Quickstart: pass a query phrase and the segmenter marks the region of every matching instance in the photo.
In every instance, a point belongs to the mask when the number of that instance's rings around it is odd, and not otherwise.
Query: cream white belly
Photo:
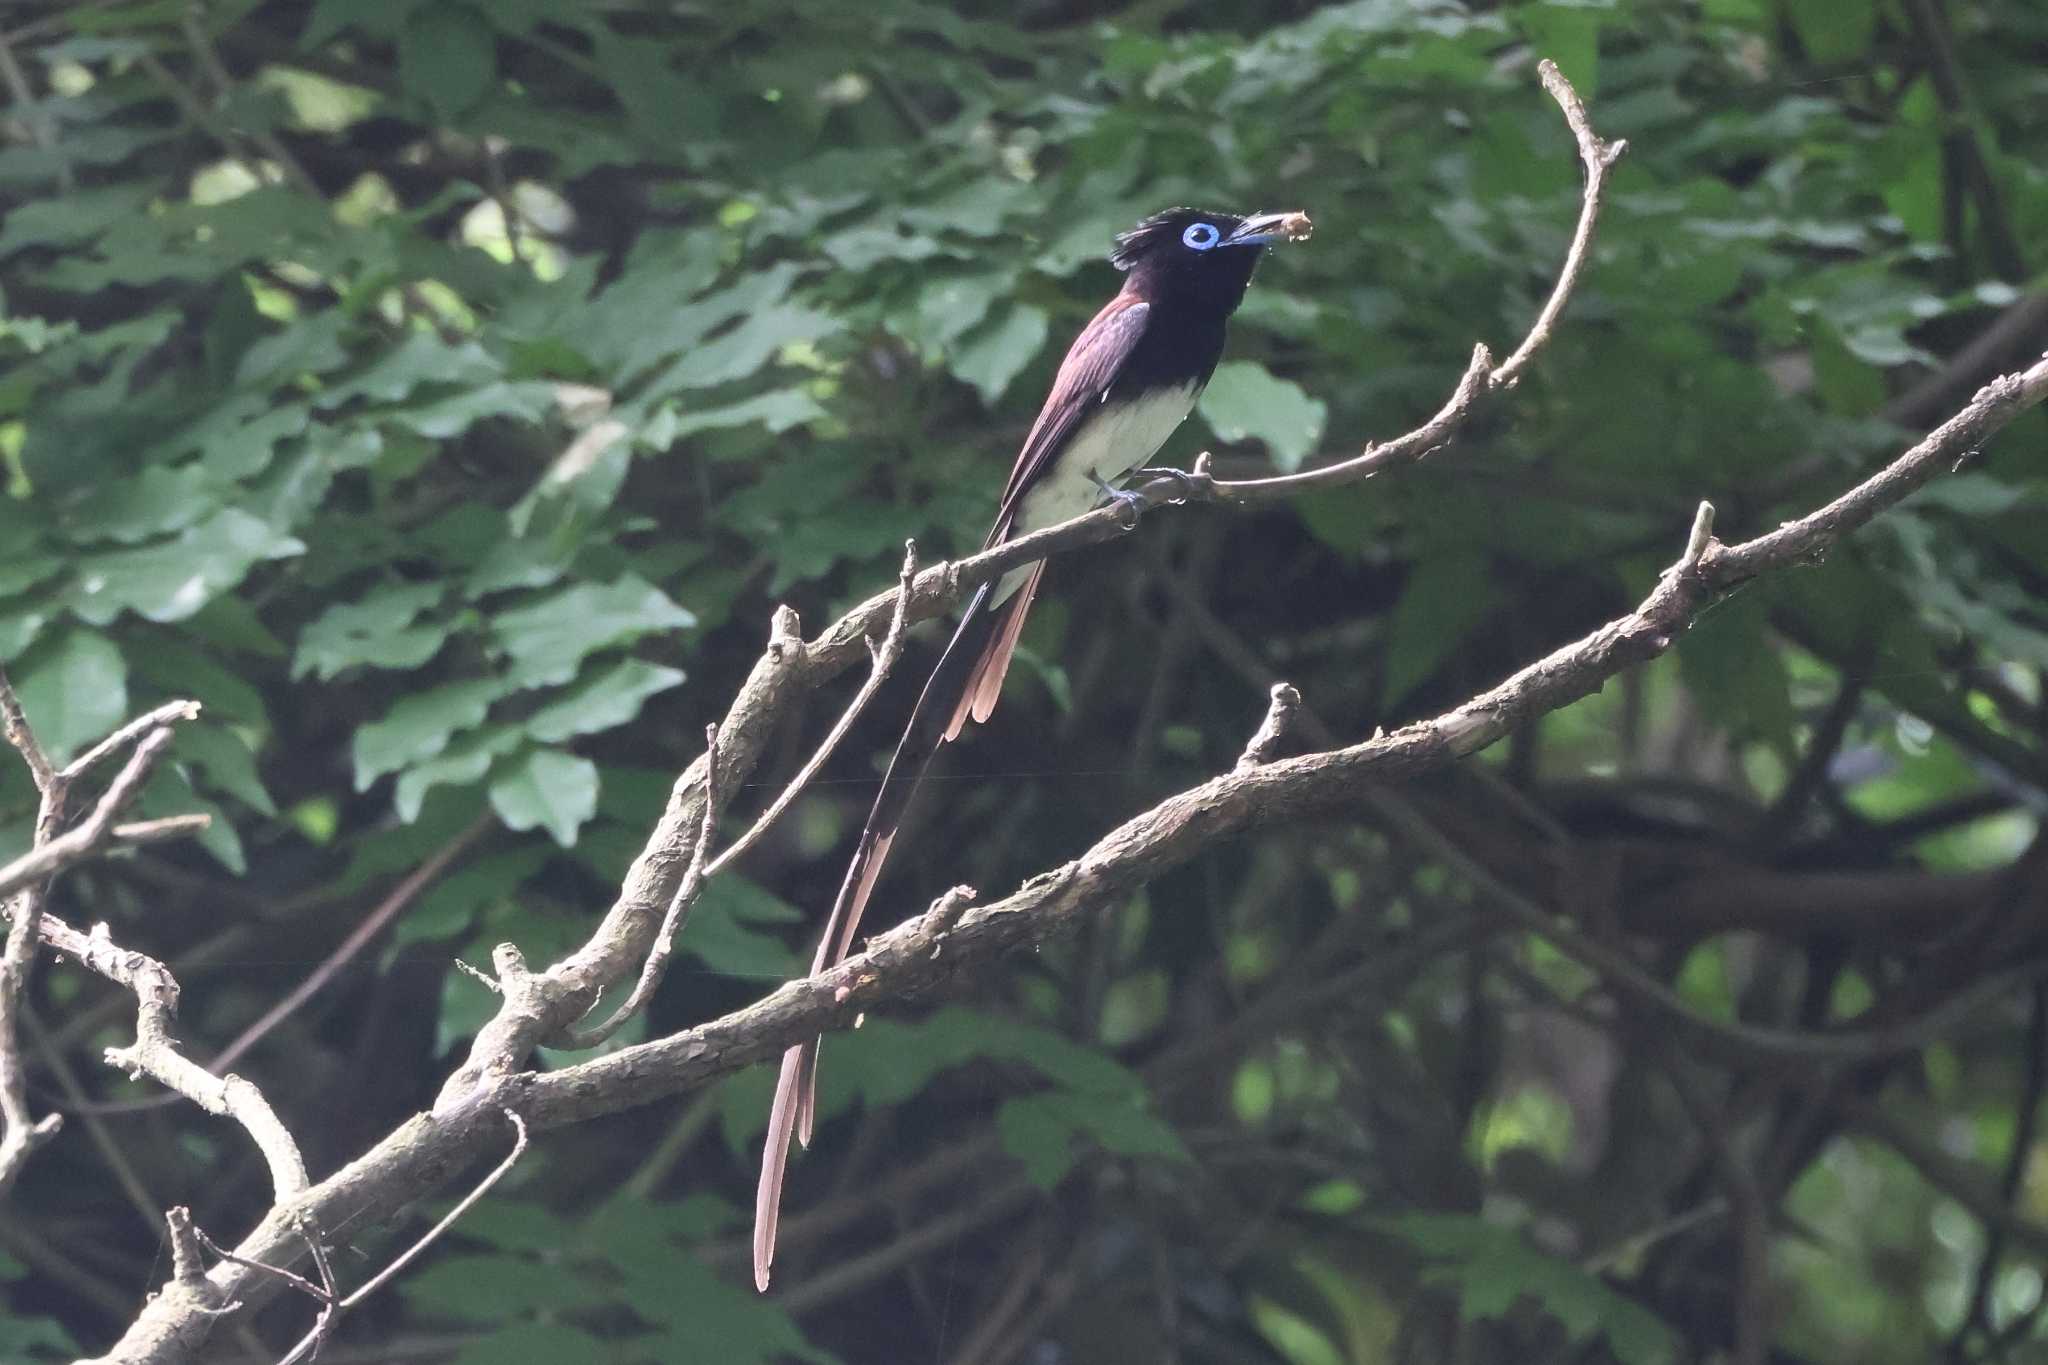
[[[1192,409],[1196,390],[1192,387],[1156,390],[1137,400],[1107,403],[1088,416],[1057,457],[1053,468],[1043,473],[1021,501],[1014,527],[1019,534],[1064,522],[1093,508],[1103,495],[1090,474],[1112,485],[1149,460]],[[1018,589],[1030,569],[1014,570],[998,582],[991,605],[1002,602]]]

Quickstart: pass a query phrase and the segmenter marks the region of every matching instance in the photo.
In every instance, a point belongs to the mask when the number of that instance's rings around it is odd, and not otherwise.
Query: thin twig
[[[204,1292],[205,1273],[202,1258],[198,1253],[203,1245],[203,1236],[191,1222],[189,1207],[177,1206],[168,1210],[165,1215],[173,1259],[173,1278],[178,1283]]]
[[[1577,93],[1552,60],[1540,60],[1537,70],[1544,88],[1560,106],[1576,142],[1586,176],[1580,216],[1565,261],[1552,292],[1521,345],[1487,379],[1493,389],[1512,388],[1536,352],[1548,342],[1556,322],[1570,298],[1590,255],[1607,174],[1628,148],[1625,140],[1606,143],[1593,130],[1588,112]]]
[[[39,794],[31,851],[0,869],[0,901],[12,895],[4,951],[0,951],[0,1130],[0,1194],[10,1189],[34,1150],[55,1137],[62,1128],[63,1116],[53,1113],[34,1120],[28,1106],[21,1043],[21,1005],[38,943],[45,937],[43,897],[49,878],[69,864],[94,854],[108,843],[127,843],[174,836],[204,825],[206,816],[175,817],[133,825],[115,825],[115,816],[132,801],[173,736],[167,723],[197,714],[195,703],[172,703],[124,726],[60,772],[44,751],[8,678],[0,671],[0,732],[21,755]],[[139,738],[141,742],[89,816],[71,831],[59,835],[71,784],[93,764]]]
[[[496,824],[490,816],[482,816],[458,834],[400,882],[296,987],[228,1043],[208,1065],[208,1071],[221,1075],[274,1028],[299,1009],[401,913],[458,858]]]
[[[67,782],[76,780],[104,760],[157,729],[181,722],[195,720],[201,713],[200,703],[192,700],[174,700],[128,722],[66,765],[60,775]]]
[[[508,1173],[524,1153],[528,1143],[528,1126],[518,1113],[506,1108],[502,1113],[515,1130],[515,1143],[502,1161],[419,1239],[384,1268],[380,1273],[341,1301],[337,1306],[345,1310],[353,1307],[377,1291],[442,1235]]]
[[[152,732],[136,749],[125,766],[86,818],[69,830],[34,847],[0,869],[0,896],[49,877],[99,852],[103,845],[114,842],[114,817],[138,796],[143,783],[174,737],[167,727]],[[204,816],[183,817],[177,833],[204,827]]]
[[[1200,496],[1228,502],[1265,501],[1370,478],[1388,468],[1419,460],[1450,442],[1466,424],[1483,394],[1513,388],[1539,351],[1550,341],[1556,324],[1575,291],[1590,256],[1609,171],[1627,149],[1626,141],[1605,142],[1596,135],[1580,97],[1552,61],[1545,59],[1537,67],[1545,88],[1559,104],[1571,129],[1585,173],[1580,212],[1573,239],[1550,296],[1516,350],[1496,367],[1486,346],[1478,346],[1450,399],[1425,425],[1385,445],[1370,445],[1358,456],[1290,474],[1249,480],[1207,482],[1201,470],[1190,476]]]
[[[870,644],[871,667],[867,678],[810,759],[748,830],[706,866],[704,878],[715,877],[746,851],[774,825],[836,749],[877,691],[902,653],[911,589],[918,575],[915,540],[906,540],[895,604],[880,645]]]
[[[38,793],[46,791],[56,776],[56,770],[42,749],[28,722],[18,697],[4,671],[0,669],[0,733],[21,755],[29,769]]]
[[[331,1296],[323,1287],[288,1269],[238,1255],[218,1245],[198,1226],[192,1225],[191,1232],[206,1249],[218,1259],[277,1278],[293,1288],[321,1302],[331,1302]]]
[[[688,865],[631,993],[604,1022],[590,1029],[566,1028],[552,1041],[562,1049],[586,1049],[605,1043],[645,1005],[665,976],[682,925],[699,896],[707,878],[705,870],[709,847],[714,839],[719,800],[718,726],[713,724],[706,727],[705,775],[700,828]]]
[[[877,691],[902,652],[911,585],[917,576],[916,543],[907,539],[899,579],[899,590],[888,628],[879,644],[870,643],[871,667],[867,679],[806,763],[742,836],[715,858],[706,861],[715,831],[715,817],[718,807],[717,726],[708,728],[703,819],[692,857],[632,992],[605,1022],[590,1030],[567,1029],[556,1042],[562,1048],[590,1048],[607,1040],[643,1006],[663,980],[684,923],[705,885],[751,847],[780,818],[833,753]]]
[[[2048,395],[2048,364],[1989,385],[1967,408],[1890,466],[1807,518],[1737,546],[1707,543],[1688,571],[1665,576],[1637,608],[1434,719],[1342,748],[1273,761],[1244,773],[1227,773],[1172,796],[1104,835],[1078,859],[1026,883],[1013,895],[965,909],[945,933],[943,958],[924,918],[913,919],[830,971],[789,983],[762,1001],[692,1029],[543,1075],[517,1070],[533,1043],[582,1013],[614,968],[641,958],[681,875],[715,787],[730,788],[761,752],[765,736],[795,697],[858,660],[862,641],[900,608],[910,620],[934,614],[973,585],[1038,558],[1122,533],[1114,509],[1088,514],[996,550],[920,574],[906,605],[900,586],[857,608],[800,651],[770,647],[757,662],[719,730],[720,783],[702,760],[678,779],[663,818],[598,932],[568,960],[529,982],[506,982],[507,1007],[484,1029],[432,1114],[415,1120],[293,1205],[327,1220],[387,1218],[482,1141],[501,1109],[512,1106],[537,1128],[568,1124],[692,1090],[826,1030],[845,1027],[864,1010],[917,998],[1021,946],[1039,943],[1262,820],[1298,819],[1355,810],[1362,787],[1445,767],[1534,719],[1590,694],[1620,672],[1659,656],[1713,597],[1752,576],[1807,561],[1948,468],[1954,460]],[[187,1296],[171,1288],[144,1309],[113,1356],[179,1335],[170,1359],[188,1359],[197,1341]],[[287,1254],[297,1228],[275,1210],[237,1250],[264,1260]],[[1947,1024],[2013,982],[2002,978],[1883,1038],[1888,1043]],[[224,1288],[241,1281],[218,1266],[212,1278]]]

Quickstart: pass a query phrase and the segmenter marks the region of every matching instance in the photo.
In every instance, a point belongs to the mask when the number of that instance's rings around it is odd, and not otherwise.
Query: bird
[[[1238,215],[1180,207],[1153,214],[1116,238],[1109,262],[1125,274],[1123,286],[1073,341],[1015,461],[982,549],[1086,513],[1104,496],[1137,508],[1137,496],[1112,486],[1145,463],[1188,415],[1221,359],[1228,319],[1240,305],[1267,246],[1309,236],[1310,219],[1302,212]],[[901,817],[933,755],[971,720],[981,724],[991,716],[1045,566],[1040,559],[977,588],[925,685],[887,769],[815,952],[813,976],[847,957],[861,916],[892,846]],[[765,1139],[757,1194],[753,1260],[757,1290],[766,1292],[775,1246],[782,1186],[792,1135],[808,1148],[814,1121],[817,1038],[784,1052]]]

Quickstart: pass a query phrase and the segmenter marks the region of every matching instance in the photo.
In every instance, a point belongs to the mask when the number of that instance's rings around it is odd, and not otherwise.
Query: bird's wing
[[[983,545],[990,548],[1012,535],[1025,495],[1052,470],[1058,456],[1092,413],[1099,411],[1145,331],[1152,307],[1133,295],[1120,294],[1101,309],[1070,348],[1056,376],[1053,387],[1021,449],[1001,499],[997,517]],[[955,705],[943,737],[948,741],[955,739],[970,717],[977,723],[986,722],[995,707],[1045,566],[1037,563],[1003,607],[1002,622],[983,648]]]
[[[1099,407],[1144,334],[1152,306],[1131,294],[1120,294],[1103,307],[1072,344],[1059,369],[1052,388],[1021,449],[1001,497],[998,515],[983,548],[989,548],[1007,538],[1023,499],[1089,414]]]

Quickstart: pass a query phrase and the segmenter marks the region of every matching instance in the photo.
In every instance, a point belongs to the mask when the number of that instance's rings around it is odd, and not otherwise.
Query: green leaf
[[[18,607],[0,609],[0,665],[11,666],[38,638],[49,619],[47,613]]]
[[[497,613],[491,626],[495,639],[512,660],[511,681],[521,687],[564,684],[573,678],[584,657],[601,648],[628,643],[649,632],[694,626],[696,617],[640,577],[628,575],[609,585],[586,584],[557,592],[530,605]]]
[[[57,1319],[17,1310],[0,1319],[0,1359],[25,1362],[45,1358],[66,1358],[78,1356],[82,1349]]]
[[[97,632],[72,628],[46,638],[23,658],[13,677],[28,723],[51,760],[61,764],[118,727],[128,716],[127,667],[116,644]]]
[[[448,638],[444,625],[412,625],[420,613],[440,602],[445,585],[433,583],[383,585],[356,602],[333,605],[301,631],[291,670],[294,681],[312,673],[324,682],[349,667],[364,666],[392,669],[413,669],[428,661]]]
[[[503,365],[473,341],[452,345],[430,330],[410,331],[402,342],[388,350],[362,372],[323,391],[315,401],[319,407],[333,409],[359,397],[379,403],[396,403],[409,397],[421,386],[446,386],[469,390],[503,377]]]
[[[405,697],[391,707],[382,720],[359,728],[352,741],[356,791],[366,790],[380,776],[434,757],[444,750],[454,734],[481,725],[492,703],[507,692],[508,686],[498,679],[475,679],[451,683]]]
[[[1762,739],[1788,760],[1793,755],[1795,714],[1783,655],[1773,645],[1765,594],[1755,592],[1723,601],[1701,616],[1680,640],[1678,650],[1681,677],[1706,716],[1738,739]]]
[[[595,813],[599,788],[598,770],[593,762],[555,749],[536,749],[503,768],[490,784],[489,801],[508,827],[519,832],[542,826],[564,847],[573,846],[578,829]]]
[[[1792,24],[1807,52],[1816,62],[1831,63],[1859,60],[1868,52],[1876,33],[1877,11],[1875,0],[1788,0],[1785,7]]]
[[[537,422],[554,408],[555,390],[552,384],[536,381],[489,383],[422,406],[398,409],[388,414],[389,420],[431,441],[445,440],[469,429],[476,422],[489,418],[509,418],[522,423]]]
[[[1075,1139],[1086,1136],[1115,1154],[1187,1161],[1190,1154],[1170,1127],[1144,1107],[1142,1095],[1114,1095],[1065,1090],[1054,1090],[1007,1100],[997,1112],[997,1128],[1006,1150],[1024,1162],[1028,1178],[1049,1189],[1063,1178],[1075,1160]]]
[[[813,342],[838,332],[843,325],[833,315],[794,303],[782,303],[749,315],[732,329],[696,345],[647,386],[645,397],[660,397],[681,389],[702,388],[736,381],[754,374],[784,347],[799,342]]]
[[[802,388],[783,388],[725,405],[682,409],[666,405],[639,435],[643,443],[656,449],[665,448],[677,440],[704,430],[735,428],[758,423],[775,435],[826,416],[826,410]]]
[[[526,1321],[512,1320],[477,1338],[470,1339],[452,1359],[454,1365],[558,1365],[565,1361],[602,1361],[610,1358],[611,1347],[607,1340],[572,1325],[557,1321]]]
[[[953,351],[951,370],[981,393],[984,403],[992,405],[1041,350],[1049,332],[1049,321],[1044,311],[1026,304],[1009,308],[999,320],[986,323],[967,336]]]
[[[800,273],[795,263],[783,262],[747,274],[727,289],[703,293],[718,274],[722,241],[712,233],[644,237],[634,259],[660,251],[658,267],[650,261],[604,291],[595,301],[563,318],[558,305],[538,324],[602,370],[615,371],[621,380],[644,374],[659,362],[693,349],[719,327],[782,300]]]
[[[623,725],[637,716],[646,697],[680,684],[686,676],[679,670],[628,659],[572,688],[563,696],[536,711],[526,722],[527,733],[536,740],[550,743]]]
[[[1531,1248],[1516,1231],[1471,1215],[1416,1213],[1370,1220],[1371,1224],[1409,1243],[1427,1260],[1441,1262],[1424,1271],[1424,1280],[1453,1287],[1466,1319],[1500,1318],[1527,1298],[1562,1325],[1570,1343],[1583,1344],[1600,1335],[1625,1365],[1666,1365],[1677,1355],[1674,1334],[1662,1320],[1634,1300],[1612,1290],[1598,1276]]]
[[[511,727],[491,727],[465,736],[454,742],[439,756],[407,768],[398,779],[394,791],[394,807],[401,819],[409,823],[417,819],[427,794],[439,785],[464,786],[481,781],[496,758],[513,750],[519,743],[519,733]]]
[[[300,40],[301,48],[310,50],[329,41],[350,25],[372,35],[390,36],[400,32],[409,13],[434,0],[319,0]]]
[[[213,720],[239,723],[264,733],[271,725],[262,693],[223,662],[240,662],[223,650],[197,647],[185,637],[156,632],[134,652],[131,665],[135,673],[163,694],[197,699]]]
[[[495,34],[490,26],[468,6],[441,1],[413,12],[407,20],[399,46],[399,75],[406,91],[428,105],[445,122],[451,122],[478,102],[496,76]]]
[[[528,846],[480,856],[439,879],[399,921],[394,930],[392,948],[397,950],[415,942],[455,939],[469,930],[478,911],[500,902],[541,869],[550,855],[546,849]]]
[[[168,541],[157,545],[80,557],[70,602],[73,612],[94,625],[109,624],[125,609],[157,622],[175,622],[191,617],[218,594],[239,584],[256,563],[303,554],[305,544],[242,510],[227,507]]]
[[[997,298],[1006,296],[1014,289],[1015,273],[1001,270],[985,270],[973,273],[943,275],[928,282],[918,291],[913,307],[890,316],[891,329],[925,353],[941,353],[959,336],[982,321]]]
[[[618,1265],[626,1281],[626,1295],[635,1312],[666,1327],[664,1334],[648,1339],[649,1358],[675,1363],[710,1359],[721,1365],[783,1365],[794,1360],[812,1365],[836,1365],[839,1359],[808,1344],[782,1305],[724,1279],[700,1258],[672,1252],[666,1261],[642,1255],[623,1258]],[[707,1353],[706,1343],[718,1343]]]
[[[305,375],[319,375],[342,367],[350,357],[340,341],[347,321],[340,310],[328,310],[298,321],[275,334],[253,342],[240,358],[235,377],[238,385],[255,388]]]
[[[1023,1163],[1027,1178],[1044,1190],[1053,1188],[1070,1172],[1076,1161],[1072,1125],[1040,1102],[1044,1097],[1031,1096],[1011,1099],[1003,1104],[996,1115],[996,1128],[1005,1150]]]
[[[1276,466],[1287,474],[1298,469],[1321,437],[1328,407],[1292,382],[1276,377],[1256,362],[1238,361],[1220,364],[1198,403],[1201,414],[1221,440],[1234,442],[1253,437],[1267,445]]]
[[[796,954],[782,938],[747,927],[754,923],[789,923],[804,920],[804,914],[755,883],[727,872],[707,884],[680,937],[678,946],[714,972],[740,979],[779,983],[801,966]]]
[[[205,773],[208,785],[224,792],[264,815],[275,816],[278,808],[258,773],[255,755],[238,731],[216,724],[196,723],[184,726],[178,731],[177,753]]]
[[[45,199],[17,200],[0,227],[0,259],[30,246],[66,246],[92,239],[114,225],[132,220],[150,200],[156,187],[146,180],[96,188],[83,188]]]
[[[8,562],[0,563],[0,597],[12,596],[45,581],[60,572],[64,566],[63,561],[50,556],[17,554]]]
[[[1467,633],[1490,613],[1498,598],[1485,555],[1469,551],[1439,550],[1422,557],[1405,585],[1389,626],[1382,697],[1389,706],[1399,702],[1466,642]]]
[[[406,1278],[400,1291],[407,1300],[422,1309],[464,1321],[495,1323],[539,1312],[558,1313],[592,1306],[602,1301],[602,1293],[582,1275],[519,1256],[472,1254],[449,1254],[436,1259],[419,1273]]]
[[[246,855],[238,830],[220,806],[194,789],[183,766],[173,763],[158,768],[151,776],[129,818],[151,820],[186,814],[205,814],[211,817],[207,826],[194,836],[194,842],[204,849],[229,872],[238,877],[247,873]]]

